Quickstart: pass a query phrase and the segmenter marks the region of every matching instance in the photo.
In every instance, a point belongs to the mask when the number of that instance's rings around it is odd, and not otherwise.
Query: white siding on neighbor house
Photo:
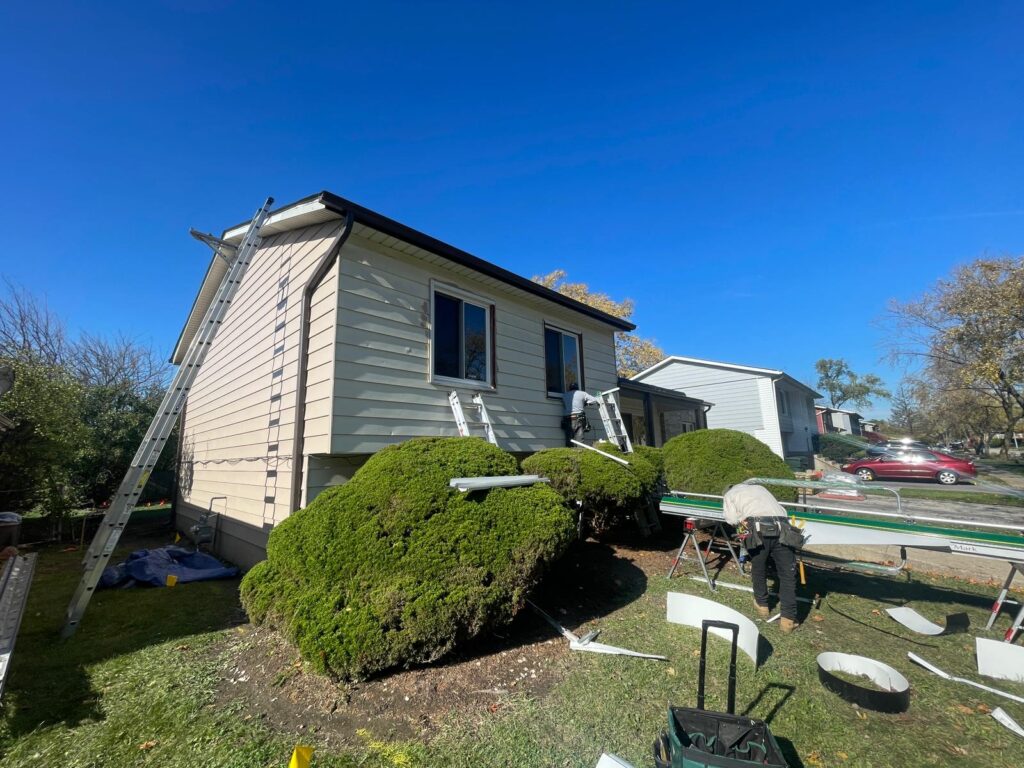
[[[653,372],[636,377],[644,383],[685,393],[686,395],[713,403],[713,407],[707,413],[707,428],[729,428],[753,434],[766,428],[759,393],[759,377],[747,372],[708,367],[673,361]]]
[[[771,378],[751,372],[673,360],[659,369],[636,377],[644,383],[670,389],[713,403],[707,414],[707,425],[709,429],[719,428],[732,429],[748,433],[763,442],[779,455],[783,456],[783,447]]]
[[[494,305],[496,388],[481,391],[501,447],[519,453],[565,444],[560,422],[563,408],[561,398],[549,398],[546,393],[544,357],[544,322],[582,334],[585,389],[591,392],[613,388],[617,382],[612,328],[578,313],[369,230],[353,235],[342,250],[336,345],[334,352],[335,379],[331,454],[366,454],[415,436],[457,435],[448,397],[452,385],[430,382],[430,305],[432,280],[469,292]],[[455,386],[465,406],[475,390]],[[603,436],[596,410],[592,412],[593,436]]]
[[[329,250],[340,231],[341,222],[335,221],[268,237],[263,242],[248,269],[188,397],[182,437],[183,481],[179,494],[188,518],[215,500],[214,508],[223,514],[221,533],[259,547],[265,545],[266,531],[289,514],[298,339],[302,292],[314,267]],[[337,272],[335,267],[312,297],[306,435],[307,452],[329,451],[333,372],[332,356],[337,307],[336,294]],[[249,558],[240,554],[238,561],[245,563]]]
[[[777,396],[775,386],[771,378],[767,376],[761,376],[758,380],[758,397],[761,411],[764,417],[764,427],[759,430],[755,430],[752,434],[767,445],[779,456],[784,458],[785,454],[781,433],[780,420],[777,404]]]
[[[782,421],[782,436],[786,455],[801,454],[809,455],[813,452],[812,436],[818,434],[817,422],[812,396],[805,390],[791,386],[787,381],[776,382],[777,391],[788,393],[788,414],[779,417]]]

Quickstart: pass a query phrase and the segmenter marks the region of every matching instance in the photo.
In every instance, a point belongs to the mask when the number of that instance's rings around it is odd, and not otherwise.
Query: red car
[[[861,480],[868,481],[876,479],[926,479],[937,480],[940,484],[953,485],[964,478],[973,478],[978,474],[973,462],[933,451],[914,450],[897,453],[886,453],[880,456],[857,460],[842,467],[843,472],[857,475]]]

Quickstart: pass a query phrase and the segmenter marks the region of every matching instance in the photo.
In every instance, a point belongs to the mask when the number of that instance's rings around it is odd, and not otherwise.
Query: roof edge
[[[317,204],[340,215],[352,213],[355,221],[411,244],[512,286],[533,294],[612,326],[620,331],[627,332],[635,330],[635,324],[594,308],[476,256],[381,214],[325,190],[279,208],[269,214],[268,223],[281,225],[287,218],[284,213],[291,210]],[[247,226],[249,222],[245,221],[225,230],[223,236],[226,240],[236,236],[237,231]]]

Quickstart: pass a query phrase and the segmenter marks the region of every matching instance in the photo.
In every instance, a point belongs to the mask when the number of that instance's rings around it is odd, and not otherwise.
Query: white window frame
[[[488,391],[495,391],[494,373],[496,368],[494,358],[493,319],[494,305],[493,300],[458,287],[431,279],[430,284],[430,325],[428,357],[428,380],[431,384]],[[434,374],[435,364],[434,356],[435,350],[434,332],[435,324],[436,296],[438,292],[484,309],[485,315],[486,380],[467,379]],[[464,366],[465,344],[462,330],[463,318],[460,316],[460,369]]]
[[[546,331],[550,330],[565,335],[575,336],[577,344],[577,363],[580,381],[579,385],[580,389],[584,389],[585,381],[585,374],[583,366],[583,335],[581,331],[569,329],[559,325],[545,321],[543,327],[545,340],[542,340],[543,349],[542,356],[544,375],[545,389],[547,397],[554,398],[562,398],[564,393],[547,390],[547,368],[546,345]]]

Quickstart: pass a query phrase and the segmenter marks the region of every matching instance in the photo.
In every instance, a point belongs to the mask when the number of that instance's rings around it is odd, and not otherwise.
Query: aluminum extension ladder
[[[247,269],[261,242],[259,235],[274,199],[268,198],[254,216],[241,242],[237,247],[211,236],[192,231],[193,236],[211,246],[216,254],[228,262],[229,267],[195,337],[161,403],[154,418],[117,491],[83,560],[83,576],[67,609],[62,637],[67,638],[76,631],[93,593],[170,434],[214,338]]]
[[[632,453],[633,449],[631,441],[627,432],[615,394],[615,389],[599,393],[598,400],[599,411],[608,440],[617,446],[626,453]]]
[[[0,577],[0,696],[2,694],[9,668],[11,658],[24,612],[35,566],[36,552],[25,555],[18,555],[10,558],[4,563]]]
[[[487,441],[496,446],[499,445],[488,413],[481,394],[476,392],[472,397],[473,406],[465,406],[469,408],[477,408],[480,421],[472,422],[467,421],[457,390],[449,393],[449,401],[460,437],[471,436],[471,428],[482,428]]]

